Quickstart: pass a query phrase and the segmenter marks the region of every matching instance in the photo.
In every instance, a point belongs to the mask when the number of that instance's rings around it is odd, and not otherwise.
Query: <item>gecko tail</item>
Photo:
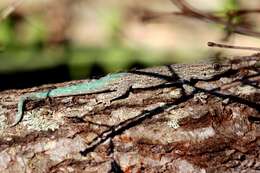
[[[20,113],[18,114],[17,112],[14,123],[10,125],[10,127],[14,127],[15,126],[22,120],[23,114],[24,113]]]
[[[15,120],[13,124],[10,125],[10,127],[14,127],[15,126],[21,121],[23,117],[23,113],[24,103],[26,99],[27,98],[22,97],[19,101],[18,106],[18,110],[15,116]]]
[[[14,123],[10,125],[10,127],[14,127],[15,126],[23,119],[24,109],[24,105],[25,101],[30,100],[41,100],[47,98],[51,90],[50,90],[46,92],[44,92],[32,93],[21,96],[18,103],[18,108],[16,109],[18,109],[16,114]]]

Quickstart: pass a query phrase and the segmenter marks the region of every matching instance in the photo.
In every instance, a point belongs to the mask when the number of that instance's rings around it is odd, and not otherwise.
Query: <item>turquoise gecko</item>
[[[157,74],[169,77],[172,77],[174,72],[174,75],[178,77],[176,79],[172,78],[174,80],[180,80],[200,79],[204,80],[209,79],[215,76],[225,72],[231,69],[231,65],[229,64],[225,65],[221,64],[194,64],[192,65],[178,64],[168,66],[156,67],[139,70],[127,73],[122,73],[110,74],[97,80],[94,80],[89,82],[85,82],[69,86],[61,87],[47,91],[30,93],[20,96],[18,104],[18,110],[14,122],[11,126],[17,125],[22,119],[24,111],[24,105],[26,101],[31,100],[42,100],[48,97],[53,98],[53,97],[70,96],[98,93],[108,91],[115,93],[111,100],[111,101],[122,96],[128,92],[131,88],[135,89],[140,88],[147,88],[160,85],[170,81],[163,78],[142,74],[138,74],[134,72],[141,72]]]

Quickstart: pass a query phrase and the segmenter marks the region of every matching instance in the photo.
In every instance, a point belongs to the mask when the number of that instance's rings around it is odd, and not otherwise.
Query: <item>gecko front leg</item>
[[[26,101],[31,100],[42,100],[47,98],[49,93],[49,91],[45,92],[31,93],[21,96],[19,99],[18,104],[17,110],[18,109],[16,114],[15,116],[15,120],[13,124],[11,125],[10,126],[10,127],[14,127],[15,126],[22,120],[24,111],[24,105]]]
[[[119,99],[127,97],[127,95],[128,95],[130,91],[132,86],[130,82],[124,82],[111,86],[110,87],[110,91],[112,91],[108,93],[104,93],[99,96],[97,96],[97,99],[99,103],[104,103],[106,105],[110,105],[111,103],[112,102]]]

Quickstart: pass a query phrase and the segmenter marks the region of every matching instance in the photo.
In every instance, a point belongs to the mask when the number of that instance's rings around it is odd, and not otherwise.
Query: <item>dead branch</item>
[[[189,172],[251,172],[259,170],[259,122],[260,118],[259,109],[260,100],[259,83],[259,67],[249,67],[230,71],[209,80],[179,81],[171,81],[170,76],[164,76],[169,82],[157,87],[133,90],[123,98],[107,103],[97,103],[98,98],[103,98],[112,93],[103,93],[47,99],[43,101],[29,101],[26,105],[26,112],[22,122],[13,128],[9,128],[6,124],[11,124],[15,115],[19,96],[28,92],[39,91],[72,84],[67,83],[37,87],[29,89],[4,91],[0,93],[0,121],[1,125],[0,156],[1,160],[0,167],[1,172],[92,172],[156,172],[160,171],[181,172],[185,170]]]

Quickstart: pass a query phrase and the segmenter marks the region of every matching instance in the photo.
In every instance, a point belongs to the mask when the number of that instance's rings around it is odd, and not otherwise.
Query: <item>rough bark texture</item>
[[[53,85],[48,85],[36,88],[21,90],[12,90],[0,92],[0,172],[127,172],[179,172],[183,173],[198,172],[260,172],[260,123],[259,105],[260,101],[259,83],[260,79],[259,69],[251,68],[230,72],[211,81],[199,81],[192,86],[186,85],[181,86],[169,85],[154,88],[133,90],[123,98],[105,104],[97,102],[97,98],[111,93],[100,93],[80,96],[52,98],[41,101],[30,101],[26,103],[26,110],[22,122],[13,128],[6,126],[13,122],[17,107],[17,102],[20,95],[27,92],[40,91],[61,86],[69,85],[75,82]]]

